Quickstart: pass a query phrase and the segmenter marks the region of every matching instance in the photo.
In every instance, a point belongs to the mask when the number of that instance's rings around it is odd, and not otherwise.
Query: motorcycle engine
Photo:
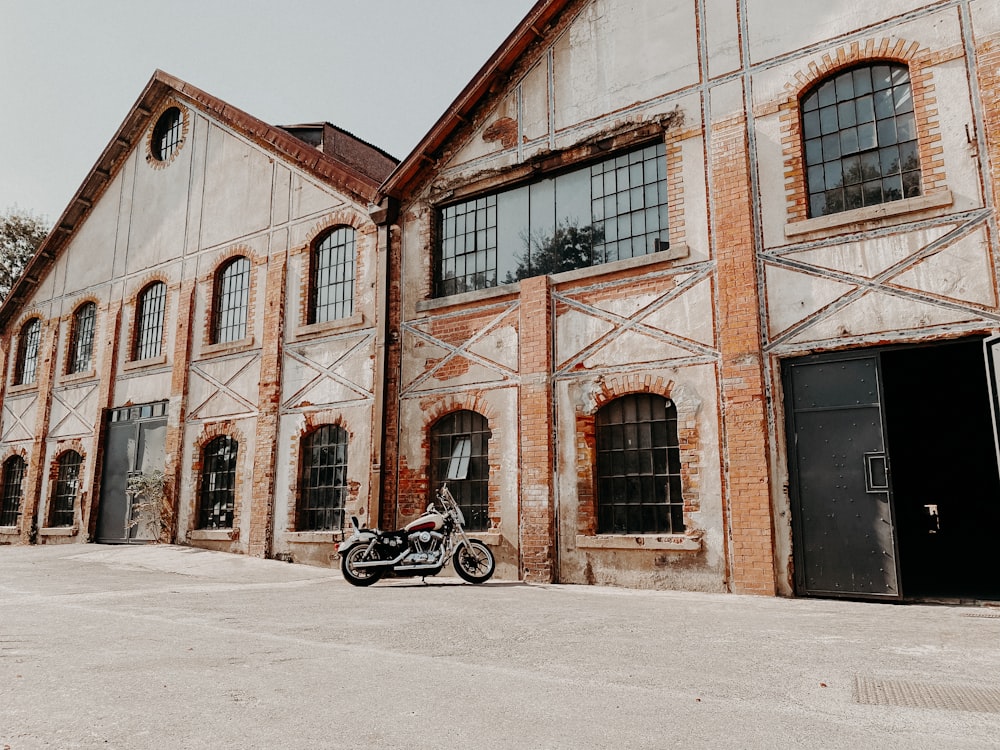
[[[444,537],[439,532],[425,531],[411,533],[408,538],[412,552],[404,561],[405,563],[418,564],[436,564],[441,555],[440,545]]]

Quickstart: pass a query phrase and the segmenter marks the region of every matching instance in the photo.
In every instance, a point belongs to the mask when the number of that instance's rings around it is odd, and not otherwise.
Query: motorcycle
[[[435,498],[428,506],[424,513],[401,529],[388,531],[360,527],[357,517],[351,517],[352,535],[338,546],[343,577],[354,586],[370,586],[386,575],[427,577],[437,575],[450,559],[458,575],[469,583],[482,584],[494,574],[495,559],[489,547],[481,541],[467,536],[464,530],[465,520],[461,510],[448,489],[447,483],[443,483]]]

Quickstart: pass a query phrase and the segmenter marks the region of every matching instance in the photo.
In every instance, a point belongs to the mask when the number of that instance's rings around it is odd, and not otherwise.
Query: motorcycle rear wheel
[[[351,584],[357,586],[369,586],[377,582],[383,576],[385,569],[381,567],[356,567],[355,563],[377,559],[375,555],[367,555],[368,546],[364,544],[359,544],[354,546],[341,556],[341,566],[343,577]]]
[[[464,580],[470,583],[477,584],[485,583],[493,574],[495,569],[495,558],[488,546],[479,540],[471,539],[468,545],[462,543],[453,555],[453,565],[458,575]]]

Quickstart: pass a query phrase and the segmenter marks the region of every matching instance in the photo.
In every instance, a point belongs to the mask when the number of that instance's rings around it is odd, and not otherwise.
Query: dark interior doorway
[[[908,597],[930,597],[1000,599],[1000,565],[997,558],[997,535],[1000,531],[1000,489],[981,337],[945,344],[883,350],[880,354],[885,416],[899,554],[902,592]]]

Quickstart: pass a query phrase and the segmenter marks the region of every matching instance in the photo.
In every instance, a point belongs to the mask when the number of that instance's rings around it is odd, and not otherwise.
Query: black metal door
[[[850,356],[816,356],[786,363],[784,370],[788,426],[795,574],[798,593],[817,595],[893,599],[901,597],[888,461],[885,442],[878,355],[873,353]]]
[[[110,413],[107,427],[96,536],[98,543],[143,543],[155,540],[156,532],[143,523],[134,523],[130,499],[126,490],[130,473],[164,470],[166,426],[165,403],[114,410]]]

